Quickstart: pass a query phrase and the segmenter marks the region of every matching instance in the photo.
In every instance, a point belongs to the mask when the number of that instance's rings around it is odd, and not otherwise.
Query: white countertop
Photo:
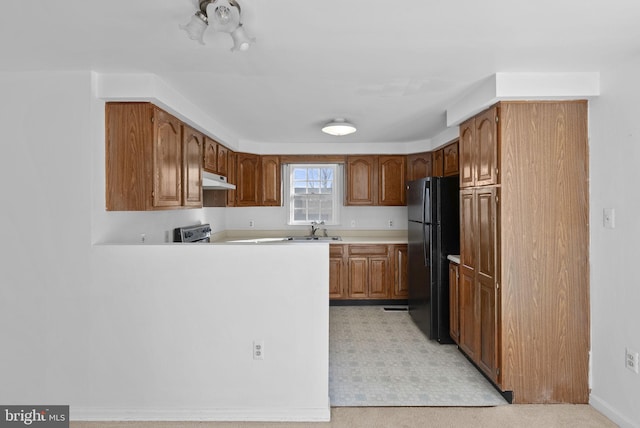
[[[457,264],[460,264],[460,256],[458,255],[448,255],[447,259]]]
[[[275,230],[242,230],[240,231],[228,231],[212,236],[211,243],[215,244],[270,243],[310,243],[309,241],[291,241],[283,239],[289,236],[306,236],[299,231]],[[328,236],[340,236],[343,240],[319,241],[331,244],[407,244],[407,235],[405,230],[396,230],[392,231],[376,230],[369,231],[363,230],[356,231],[350,230],[338,230],[334,231],[329,231]],[[318,240],[311,243],[317,244]]]

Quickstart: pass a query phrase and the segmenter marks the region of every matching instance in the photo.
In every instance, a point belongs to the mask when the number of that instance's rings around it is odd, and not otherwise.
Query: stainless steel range
[[[210,224],[202,224],[200,225],[195,225],[191,226],[181,227],[174,229],[174,242],[191,243],[210,243],[211,229]]]

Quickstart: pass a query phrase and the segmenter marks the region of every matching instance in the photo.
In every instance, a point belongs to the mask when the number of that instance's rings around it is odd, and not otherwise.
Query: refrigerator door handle
[[[429,227],[430,229],[430,225],[423,223],[422,226],[422,231],[423,235],[422,239],[423,249],[424,262],[424,266],[429,267],[430,265],[430,241],[427,230]]]

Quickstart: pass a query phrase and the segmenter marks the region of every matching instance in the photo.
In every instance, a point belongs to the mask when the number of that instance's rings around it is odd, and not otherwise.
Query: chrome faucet
[[[320,227],[320,225],[324,225],[324,220],[319,222],[313,221],[311,223],[311,228],[310,237],[315,237],[315,234]]]

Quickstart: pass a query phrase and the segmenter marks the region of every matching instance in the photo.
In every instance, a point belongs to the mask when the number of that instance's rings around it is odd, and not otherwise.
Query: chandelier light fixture
[[[180,28],[186,31],[189,38],[195,40],[204,45],[203,39],[205,30],[210,26],[216,31],[229,33],[232,39],[234,44],[231,50],[246,51],[255,40],[247,36],[241,21],[241,10],[240,6],[236,0],[200,0],[199,5],[200,9],[192,16],[190,21],[184,25],[180,25]],[[209,13],[207,10],[210,5]]]
[[[351,134],[356,132],[356,127],[342,118],[335,118],[330,122],[323,126],[322,131],[327,134],[335,136],[342,136]]]

